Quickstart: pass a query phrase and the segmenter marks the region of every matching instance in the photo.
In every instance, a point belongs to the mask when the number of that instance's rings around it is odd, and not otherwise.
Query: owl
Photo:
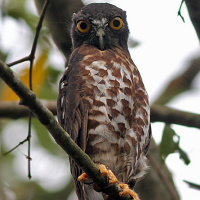
[[[69,60],[68,65],[60,81],[58,101],[58,120],[61,125],[82,150],[88,154],[94,163],[98,165],[102,164],[114,173],[119,183],[127,184],[131,191],[138,180],[142,178],[148,168],[146,155],[148,151],[151,136],[150,121],[150,110],[148,96],[138,70],[131,58],[127,45],[129,33],[128,25],[126,19],[126,12],[116,6],[106,3],[92,3],[82,8],[77,14],[73,14],[72,20],[71,35],[73,50]],[[71,172],[74,180],[77,195],[79,200],[103,200],[107,198],[105,194],[95,191],[92,184],[85,184],[77,179],[83,172],[70,157]],[[132,198],[138,199],[137,196]]]

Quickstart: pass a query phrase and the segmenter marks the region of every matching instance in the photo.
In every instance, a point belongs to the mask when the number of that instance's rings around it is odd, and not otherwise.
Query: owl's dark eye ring
[[[119,17],[114,17],[110,22],[110,27],[115,30],[118,30],[122,28],[123,24],[123,22],[121,18]]]
[[[78,30],[82,33],[86,33],[90,30],[91,26],[89,22],[85,20],[80,20],[79,22],[78,20],[77,26]]]

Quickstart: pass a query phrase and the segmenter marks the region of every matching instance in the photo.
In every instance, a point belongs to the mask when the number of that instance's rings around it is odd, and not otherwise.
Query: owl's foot
[[[108,169],[107,168],[105,165],[101,164],[99,166],[98,164],[98,169],[99,167],[101,173],[105,178],[107,176],[109,180],[109,184],[115,184],[119,181],[118,180],[112,171]]]
[[[119,194],[120,196],[125,195],[125,196],[130,195],[131,196],[133,200],[140,200],[140,199],[136,193],[134,191],[130,189],[128,185],[123,183],[120,183],[119,186],[120,186],[122,190]]]
[[[78,178],[78,181],[86,183],[87,183],[92,179],[85,173],[81,174]]]
[[[97,168],[99,168],[101,173],[104,177],[108,177],[109,181],[109,184],[116,184],[118,181],[116,177],[111,170],[108,170],[105,165],[101,164],[97,166],[99,167]],[[86,183],[88,183],[91,179],[86,173],[84,173],[82,174],[78,177],[79,182],[80,181]]]
[[[111,184],[115,184],[118,183],[118,180],[112,171],[108,169],[107,168],[105,165],[101,164],[97,166],[99,168],[102,175],[106,178],[108,178],[109,185],[106,188],[110,187]],[[138,196],[134,191],[130,189],[128,185],[123,183],[120,183],[119,185],[122,190],[119,194],[120,196],[125,195],[125,196],[130,195],[133,200],[140,200]],[[87,183],[92,180],[90,178],[85,172],[78,177],[78,180],[87,184]],[[95,183],[93,185],[94,189],[98,192],[101,192],[101,188]],[[113,200],[112,198],[107,195],[106,198],[106,200]]]

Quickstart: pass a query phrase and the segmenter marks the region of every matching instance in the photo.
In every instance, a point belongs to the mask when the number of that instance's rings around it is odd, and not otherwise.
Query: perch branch
[[[163,122],[171,124],[176,124],[191,127],[200,128],[200,115],[198,114],[187,112],[182,111],[175,109],[170,108],[166,106],[158,105],[152,105],[151,108],[151,122]],[[4,118],[17,119],[25,117],[28,117],[28,110],[29,110],[26,106],[20,105],[16,102],[1,102],[0,105],[0,118]],[[56,101],[50,100],[52,101],[42,101],[45,106],[55,115],[57,114],[56,105]]]
[[[115,184],[111,187],[105,189],[107,182],[100,172],[96,165],[92,161],[87,154],[82,151],[78,146],[70,137],[58,123],[55,118],[53,114],[43,105],[41,101],[37,99],[36,95],[24,85],[22,81],[14,73],[7,65],[0,61],[0,72],[1,70],[0,76],[4,81],[20,98],[20,103],[28,107],[32,112],[47,129],[55,140],[57,144],[61,146],[64,151],[69,154],[69,155],[93,180],[96,183],[101,187],[102,191],[110,196],[115,199],[124,200],[132,199],[129,197],[120,196],[119,193],[121,190],[118,184]]]

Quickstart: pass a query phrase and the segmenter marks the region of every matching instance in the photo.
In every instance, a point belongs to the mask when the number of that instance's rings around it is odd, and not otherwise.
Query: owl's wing
[[[148,131],[148,135],[145,148],[144,149],[144,154],[147,155],[150,145],[152,133],[151,129],[151,125],[150,123]]]
[[[58,120],[61,125],[78,145],[83,151],[85,151],[87,139],[87,129],[88,115],[88,111],[87,107],[83,102],[80,95],[79,90],[81,86],[81,82],[79,80],[78,72],[76,67],[72,68],[70,65],[68,68],[63,75],[63,76],[60,81],[59,90],[59,95],[57,101],[57,112]],[[77,194],[79,198],[80,199],[84,199],[84,193],[82,183],[80,183],[77,179],[80,174],[82,174],[82,170],[78,167],[74,161],[70,158],[70,163],[72,176],[73,176]]]
[[[57,112],[58,120],[61,125],[84,152],[86,147],[87,133],[88,110],[87,108],[84,104],[80,96],[79,89],[81,87],[78,79],[79,77],[74,73],[76,75],[72,75],[75,70],[67,70],[64,74],[60,81],[59,88],[59,93],[57,101]]]

